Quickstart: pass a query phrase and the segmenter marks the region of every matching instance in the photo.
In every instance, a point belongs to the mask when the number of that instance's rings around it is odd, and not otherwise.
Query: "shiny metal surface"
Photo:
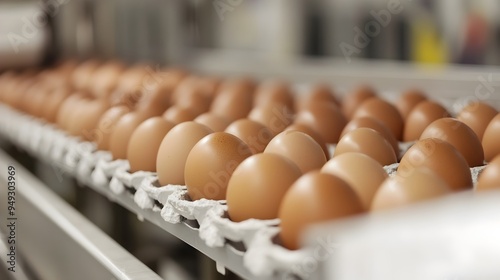
[[[19,251],[41,279],[73,279],[161,279],[159,276],[129,253],[64,201],[56,195],[13,159],[0,150],[0,181],[2,186],[0,190],[0,217],[2,221],[1,231],[5,232],[5,225],[7,210],[7,169],[10,164],[16,168],[16,213],[17,219],[16,238]]]

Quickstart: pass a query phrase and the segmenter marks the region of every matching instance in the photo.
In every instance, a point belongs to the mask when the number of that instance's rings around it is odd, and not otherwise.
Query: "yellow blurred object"
[[[419,20],[414,24],[412,26],[411,38],[413,49],[412,47],[411,59],[417,62],[424,63],[442,64],[448,62],[448,53],[444,44],[442,40],[440,40],[435,26],[430,22],[424,19],[425,20]]]

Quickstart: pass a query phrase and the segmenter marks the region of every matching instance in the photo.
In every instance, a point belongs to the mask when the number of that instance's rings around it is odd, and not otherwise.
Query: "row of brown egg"
[[[469,167],[483,165],[484,153],[488,162],[500,152],[496,137],[499,132],[500,118],[497,111],[485,103],[473,103],[463,109],[456,119],[452,118],[445,108],[417,91],[408,91],[394,105],[378,97],[372,88],[363,86],[348,94],[341,103],[327,86],[317,85],[298,98],[286,82],[257,82],[247,78],[225,79],[193,75],[177,69],[155,70],[146,65],[126,66],[118,62],[91,61],[80,63],[68,62],[51,69],[18,73],[8,72],[0,76],[0,100],[13,107],[56,124],[71,134],[96,143],[99,149],[110,151],[115,159],[128,159],[131,172],[142,170],[157,172],[160,184],[186,185],[191,199],[227,199],[229,218],[235,221],[281,218],[281,239],[287,248],[298,248],[298,237],[307,225],[368,211],[395,207],[473,187]],[[478,189],[498,187],[499,160],[494,160],[479,179]],[[420,140],[405,154],[400,156],[398,141]],[[396,176],[389,178],[382,166],[397,162],[402,157]],[[326,144],[337,144],[331,160]]]

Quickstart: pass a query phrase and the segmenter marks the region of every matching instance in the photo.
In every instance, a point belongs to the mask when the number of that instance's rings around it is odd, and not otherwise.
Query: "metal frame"
[[[124,249],[118,244],[54,193],[27,170],[4,152],[0,150],[0,181],[6,187],[8,174],[7,169],[9,165],[16,167],[16,207],[17,225],[16,234],[18,259],[20,252],[41,279],[162,279],[158,275]],[[6,221],[7,207],[7,188],[3,186],[0,190],[1,198],[0,205],[2,221]],[[3,225],[2,231],[6,230]]]

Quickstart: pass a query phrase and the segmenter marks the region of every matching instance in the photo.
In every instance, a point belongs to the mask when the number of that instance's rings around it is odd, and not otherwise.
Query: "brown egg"
[[[398,110],[403,118],[405,120],[406,120],[412,109],[419,103],[425,100],[427,100],[427,98],[424,93],[419,90],[415,89],[411,89],[401,95],[395,105]]]
[[[248,145],[253,154],[262,153],[274,135],[268,128],[260,123],[256,122],[249,119],[239,119],[228,126],[225,130],[225,132],[232,134],[240,139]]]
[[[231,176],[238,165],[247,158],[252,155],[250,149],[245,143],[235,136],[224,132],[216,132],[203,137],[191,150],[186,161],[184,176],[189,196],[193,200],[205,199],[222,200],[226,199],[226,192],[228,183]]]
[[[358,128],[348,133],[343,137],[341,139],[335,148],[334,157],[338,156],[344,153],[355,152],[364,154],[372,158],[378,162],[383,166],[398,162],[393,148],[387,140],[378,132],[370,128],[363,128]]]
[[[93,136],[93,130],[97,125],[100,118],[109,107],[109,103],[105,100],[100,99],[98,100],[87,99],[83,99],[78,102],[70,113],[68,117],[68,122],[69,126],[67,130],[72,135],[80,137],[85,141],[91,141],[91,137]]]
[[[257,88],[254,99],[254,107],[264,106],[268,104],[273,103],[279,104],[285,106],[289,111],[293,112],[294,108],[294,96],[292,92],[287,83],[278,81],[269,81],[260,84]]]
[[[197,81],[201,89],[213,100],[213,99],[216,95],[222,83],[222,81],[220,78],[212,76],[207,76],[203,77],[199,77],[198,81]]]
[[[152,92],[159,88],[166,89],[173,92],[188,78],[188,73],[181,69],[169,68],[171,69],[158,69],[154,72],[150,68],[148,75],[143,79],[141,88],[145,91]]]
[[[345,153],[331,159],[322,167],[321,172],[331,174],[337,176],[349,184],[354,190],[361,201],[365,210],[369,209],[375,194],[382,183],[388,176],[386,172],[379,163],[367,155],[359,153]]]
[[[483,165],[484,159],[484,153],[479,139],[472,129],[463,123],[453,118],[443,118],[435,121],[428,126],[421,135],[420,139],[433,138],[437,138],[452,144],[464,157],[470,167],[480,166]]]
[[[306,228],[314,224],[342,218],[362,213],[363,207],[354,190],[343,180],[333,175],[317,171],[313,171],[302,176],[288,189],[281,203],[278,216],[282,222],[280,223],[281,231],[280,236],[284,246],[289,249],[294,250],[300,248],[300,239]]]
[[[66,98],[59,108],[56,118],[56,122],[58,126],[64,130],[67,130],[69,127],[69,122],[70,118],[69,117],[70,113],[74,112],[75,109],[77,105],[80,101],[84,99],[84,95],[77,93],[73,94],[72,94],[67,98]]]
[[[345,117],[349,120],[351,119],[358,108],[364,101],[368,99],[376,96],[374,89],[368,86],[361,86],[345,96],[342,103],[342,111]]]
[[[86,112],[86,108],[89,106],[90,101],[91,100],[87,98],[83,98],[80,100],[76,101],[74,105],[73,106],[72,110],[67,113],[66,130],[70,135],[75,136],[79,136],[81,132],[81,122],[83,122],[82,118],[86,115],[85,110]]]
[[[309,126],[318,132],[322,137],[326,143],[334,144],[339,141],[340,134],[347,122],[344,116],[341,112],[339,108],[333,104],[323,103],[315,103],[314,105],[310,106],[309,110],[303,111],[296,116],[295,123],[304,124]]]
[[[224,82],[212,103],[210,109],[211,112],[219,114],[225,117],[231,121],[246,117],[252,109],[254,94],[254,88],[255,86],[253,82],[245,79],[241,79],[237,80],[232,80]]]
[[[489,162],[495,157],[500,154],[500,112],[491,120],[486,129],[484,133],[482,141],[482,145],[484,150],[485,160]]]
[[[299,131],[304,133],[312,137],[321,147],[324,153],[327,160],[330,158],[330,154],[325,142],[320,134],[315,130],[309,126],[304,124],[297,123],[293,123],[284,130],[287,131]]]
[[[312,87],[304,94],[298,97],[298,99],[295,103],[295,109],[297,112],[308,109],[310,105],[318,102],[323,103],[332,103],[338,106],[342,105],[336,98],[330,87],[326,85],[322,84],[317,84]]]
[[[101,117],[94,131],[94,134],[89,138],[96,143],[99,150],[109,150],[110,142],[111,135],[114,128],[122,116],[130,112],[130,109],[126,106],[117,106],[109,108]]]
[[[118,83],[117,88],[125,91],[129,91],[142,90],[147,86],[145,82],[146,78],[151,78],[151,74],[153,70],[148,66],[139,64],[128,68],[120,75]]]
[[[190,121],[194,120],[197,116],[196,112],[195,112],[188,108],[179,107],[175,106],[173,106],[166,110],[162,116],[167,120],[176,124],[182,123],[183,122]]]
[[[28,92],[25,93],[24,98],[23,107],[25,112],[33,116],[37,117],[41,117],[43,109],[46,105],[46,101],[49,96],[49,91],[48,87],[41,85],[35,86],[35,88],[31,88]]]
[[[71,92],[66,88],[60,88],[56,89],[51,92],[45,105],[42,109],[41,116],[47,121],[52,123],[56,122],[58,112],[63,103],[70,94]]]
[[[401,160],[400,164],[397,171],[400,176],[408,176],[415,169],[425,167],[433,171],[444,180],[453,191],[458,191],[472,188],[472,179],[470,170],[466,160],[451,144],[440,139],[432,138],[427,138],[416,142],[406,153]]]
[[[189,121],[177,125],[168,132],[163,139],[159,148],[156,163],[156,168],[160,185],[166,185],[170,184],[177,185],[185,185],[184,174],[184,167],[189,153],[196,143],[204,137],[213,132],[211,129],[204,125],[194,122]]]
[[[202,92],[202,90],[196,87],[192,87],[191,89],[180,90],[176,90],[173,97],[177,97],[174,100],[176,106],[181,107],[188,108],[194,112],[198,115],[206,112],[209,110],[211,103],[211,98],[207,95]]]
[[[101,99],[96,99],[84,103],[76,110],[74,117],[73,125],[74,130],[69,130],[77,133],[75,135],[81,136],[84,140],[88,141],[92,141],[93,134],[92,132],[97,125],[100,118],[109,107],[109,103],[105,100]]]
[[[301,169],[302,173],[320,169],[326,162],[326,157],[320,145],[310,136],[301,132],[291,130],[293,131],[285,131],[279,134],[272,139],[264,150],[264,153],[273,153],[281,155],[289,159],[296,164]]]
[[[284,157],[274,154],[257,154],[246,159],[236,168],[229,181],[227,189],[227,204],[229,217],[232,221],[239,222],[249,219],[259,219],[264,220],[277,218],[280,204],[284,195],[289,188],[302,174],[299,168],[292,162]],[[259,204],[261,207],[254,207]]]
[[[87,60],[76,67],[76,68],[73,72],[71,79],[73,85],[75,89],[83,91],[88,91],[93,83],[92,78],[93,73],[97,70],[100,65],[100,62],[96,60]]]
[[[374,211],[384,210],[399,207],[426,200],[443,196],[452,193],[446,182],[434,172],[426,168],[416,168],[403,176],[397,175],[386,179],[381,185],[374,198],[371,206],[371,210]]]
[[[476,191],[495,190],[493,189],[500,190],[500,156],[496,156],[486,167],[479,176],[477,184],[475,189]]]
[[[356,118],[351,120],[344,128],[341,134],[341,138],[346,134],[358,128],[364,127],[373,129],[381,134],[391,145],[395,152],[398,157],[399,153],[399,148],[398,141],[389,129],[383,123],[372,117],[362,117]]]
[[[473,102],[468,105],[462,109],[460,113],[458,114],[457,119],[461,121],[470,127],[476,134],[480,140],[482,140],[484,132],[490,121],[497,115],[498,111],[489,105],[485,103],[479,102]]]
[[[156,161],[159,148],[164,137],[174,126],[174,124],[160,117],[153,117],[141,123],[134,131],[130,138],[127,150],[127,158],[130,164],[130,172],[145,171],[156,172]]]
[[[28,79],[26,80],[22,80],[13,88],[9,98],[8,101],[10,105],[14,108],[22,111],[24,110],[23,106],[27,97],[25,97],[25,94],[35,87],[36,87],[36,80],[34,79]]]
[[[378,120],[388,127],[395,137],[398,140],[402,139],[402,135],[403,131],[404,121],[401,115],[394,105],[393,105],[388,102],[378,98],[370,98],[361,104],[358,108],[352,118],[367,117],[365,116],[374,118]]]
[[[253,108],[249,115],[248,114],[248,119],[258,122],[267,127],[272,131],[274,135],[275,135],[281,132],[289,125],[293,122],[294,114],[285,106],[280,104],[271,103]]]
[[[403,136],[403,140],[405,142],[418,140],[420,136],[427,126],[437,119],[448,117],[452,117],[450,115],[444,107],[432,101],[422,101],[416,105],[407,117],[404,129]]]
[[[196,122],[205,125],[211,129],[215,132],[218,132],[223,131],[229,126],[230,122],[229,120],[222,116],[209,112],[210,113],[205,113],[201,115],[200,115],[193,120]]]
[[[139,99],[135,105],[135,110],[139,112],[143,112],[152,116],[159,116],[163,114],[171,105],[171,101],[172,89],[168,87],[155,87],[154,89],[142,91],[142,95],[141,93]]]
[[[125,66],[121,63],[116,61],[112,61],[106,63],[94,71],[91,78],[92,82],[89,86],[90,90],[96,98],[108,98],[109,96],[116,87],[120,76],[125,69]]]
[[[148,118],[143,115],[135,112],[131,112],[122,116],[116,124],[112,130],[110,137],[109,149],[112,154],[114,159],[126,159],[128,155],[126,155],[130,138],[135,129],[144,121]]]

